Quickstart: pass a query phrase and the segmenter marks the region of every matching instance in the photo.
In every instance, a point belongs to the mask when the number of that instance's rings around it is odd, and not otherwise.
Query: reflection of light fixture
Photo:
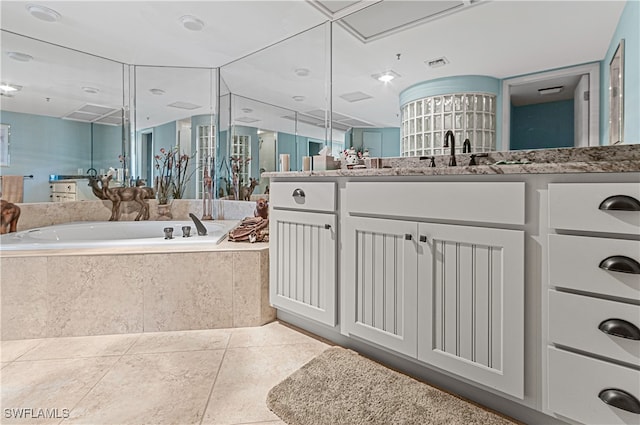
[[[194,16],[190,15],[185,15],[181,17],[180,16],[179,20],[182,24],[184,28],[193,31],[198,31],[202,30],[204,26],[204,22]]]
[[[292,97],[294,101],[300,102],[305,100],[305,96],[303,96],[297,95],[299,96],[294,96]]]
[[[395,72],[391,70],[381,73],[372,75],[373,78],[382,82],[387,83],[396,78],[400,77],[400,75]]]
[[[22,86],[17,86],[19,85],[4,83],[0,83],[0,90],[3,92],[7,93],[11,92],[20,91],[22,88]]]
[[[299,68],[294,70],[295,74],[300,77],[305,77],[309,75],[310,74],[310,70],[305,68]]]
[[[542,95],[547,95],[559,93],[563,90],[564,86],[554,86],[556,87],[551,87],[540,89],[538,89],[539,94]]]
[[[7,52],[7,56],[12,59],[23,62],[27,62],[33,59],[33,57],[32,56],[25,53],[10,51],[12,52]]]
[[[251,113],[253,110],[251,108],[245,107],[246,108],[242,108],[241,111],[245,113]]]
[[[32,4],[27,4],[26,8],[30,14],[34,17],[47,22],[54,22],[58,21],[61,17],[59,13],[54,10],[40,5]]]
[[[153,95],[164,95],[165,93],[165,91],[161,89],[157,88],[153,88],[149,90]]]
[[[92,94],[96,94],[100,92],[100,91],[98,88],[86,86],[84,87],[82,87],[82,89],[85,93]]]

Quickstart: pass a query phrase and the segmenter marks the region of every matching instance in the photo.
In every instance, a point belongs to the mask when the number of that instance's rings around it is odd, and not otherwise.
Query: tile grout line
[[[218,377],[222,368],[232,336],[233,336],[233,332],[230,332],[229,338],[225,347],[223,355],[220,361],[219,367],[213,380],[209,394],[203,410],[202,416],[199,422],[199,425],[202,425],[206,414],[215,385]]]
[[[122,359],[127,352],[131,349],[141,336],[140,333],[137,338],[134,339],[131,344],[119,357],[119,359],[109,366],[99,379],[94,383],[80,399],[69,409],[69,413],[73,412],[76,407],[82,402],[105,377]],[[64,418],[57,424],[60,425],[67,419]],[[108,356],[95,356],[98,357],[110,357]]]

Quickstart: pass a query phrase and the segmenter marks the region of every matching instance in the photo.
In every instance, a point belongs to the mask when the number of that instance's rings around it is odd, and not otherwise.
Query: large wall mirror
[[[233,195],[225,188],[234,177],[229,176],[229,161],[242,156],[244,164],[239,177],[241,185],[249,185],[252,178],[259,181],[253,193],[258,194],[267,191],[268,181],[259,179],[263,171],[276,171],[278,154],[290,155],[291,170],[301,170],[303,157],[316,153],[325,146],[340,151],[344,133],[336,129],[332,130],[328,117],[329,101],[330,26],[327,22],[222,67],[220,71],[221,78],[229,92],[228,97],[223,96],[221,102],[229,108],[228,132],[226,136],[226,157],[222,162],[222,187],[225,196]]]
[[[450,128],[445,128],[447,94],[451,96],[451,127],[461,138],[471,134],[474,150],[535,149],[542,148],[599,145],[603,136],[598,126],[602,120],[600,98],[608,94],[600,84],[600,75],[591,71],[590,64],[599,69],[610,44],[613,30],[624,20],[625,2],[498,2],[473,1],[423,2],[384,1],[366,5],[352,13],[331,9],[331,2],[316,2],[328,16],[334,17],[332,52],[333,67],[332,86],[333,114],[349,127],[345,134],[346,144],[358,149],[368,149],[376,156],[398,156],[402,154],[443,153],[441,140],[430,140],[427,151],[427,139]],[[434,130],[432,122],[426,108],[437,101],[443,103],[441,128]],[[483,103],[481,110],[465,110],[466,93],[470,93],[475,103],[479,94]],[[571,27],[571,37],[567,36],[566,16],[579,16],[584,23]],[[575,66],[574,72],[549,73],[550,70],[564,70]],[[403,135],[412,137],[405,152]],[[477,125],[467,133],[466,125]],[[461,117],[456,125],[457,106]],[[355,6],[363,2],[342,2]],[[476,144],[473,138],[483,136]]]
[[[127,80],[128,66],[124,64],[36,40],[2,30],[2,57],[1,66],[2,82],[14,86],[15,90],[2,93],[1,122],[11,125],[11,163],[2,169],[2,175],[20,175],[27,176],[24,181],[24,202],[46,202],[50,200],[49,175],[85,175],[92,169],[96,170],[121,167],[120,156],[126,153],[128,142],[125,107],[129,105],[128,93],[124,86]]]
[[[212,68],[161,67],[149,66],[134,66],[135,106],[135,135],[133,139],[131,176],[145,180],[149,186],[152,186],[158,174],[156,156],[160,155],[161,149],[165,151],[172,149],[189,158],[186,171],[188,180],[183,198],[201,199],[203,195],[203,183],[205,170],[211,174],[217,153],[217,142],[216,107],[218,96],[216,88],[217,70]]]

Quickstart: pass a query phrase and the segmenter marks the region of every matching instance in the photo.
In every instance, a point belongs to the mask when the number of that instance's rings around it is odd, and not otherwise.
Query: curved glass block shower
[[[450,152],[449,148],[443,148],[444,136],[447,130],[453,130],[456,141],[456,153],[461,153],[463,141],[468,138],[471,144],[472,152],[482,152],[496,150],[496,95],[488,93],[455,93],[450,94],[426,97],[409,102],[402,106],[401,149],[401,156],[425,156],[445,154]]]

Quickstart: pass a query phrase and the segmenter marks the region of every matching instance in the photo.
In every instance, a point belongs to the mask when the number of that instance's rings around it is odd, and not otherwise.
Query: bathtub
[[[217,245],[225,238],[228,232],[237,222],[233,221],[204,221],[207,231],[207,236],[198,236],[196,227],[192,221],[118,221],[114,222],[79,222],[42,227],[8,234],[0,236],[0,251],[23,251],[37,250],[124,247],[174,247],[178,245],[196,245],[205,246]],[[163,230],[168,227],[173,228],[173,239],[165,239]],[[190,226],[191,230],[189,237],[183,237],[182,226]]]
[[[209,235],[198,236],[193,221],[171,221],[79,222],[43,227],[0,236],[0,269],[2,273],[0,305],[1,318],[0,339],[4,340],[133,333],[259,326],[275,319],[275,310],[268,304],[269,266],[268,243],[239,243],[222,240],[237,221],[226,220],[204,221]],[[164,240],[164,227],[174,228],[173,239]],[[192,237],[182,237],[182,228],[185,224],[191,226]]]

